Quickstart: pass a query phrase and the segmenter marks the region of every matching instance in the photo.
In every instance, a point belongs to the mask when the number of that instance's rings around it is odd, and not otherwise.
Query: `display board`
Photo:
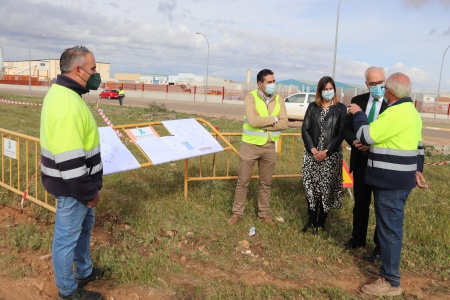
[[[100,138],[101,156],[102,161],[103,165],[103,174],[106,175],[119,172],[140,168],[140,164],[126,146],[122,143],[120,139],[115,132],[113,128],[109,127],[99,127]]]
[[[135,141],[150,159],[154,165],[213,153],[223,151],[223,148],[211,134],[198,122],[194,119],[183,119],[179,120],[162,121],[163,126],[173,135],[158,138],[146,139],[138,139]]]

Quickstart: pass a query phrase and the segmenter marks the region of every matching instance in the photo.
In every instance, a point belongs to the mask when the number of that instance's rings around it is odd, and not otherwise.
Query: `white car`
[[[303,120],[305,115],[306,110],[309,104],[310,103],[315,102],[315,93],[302,92],[298,92],[289,96],[284,99],[287,112],[288,120]]]

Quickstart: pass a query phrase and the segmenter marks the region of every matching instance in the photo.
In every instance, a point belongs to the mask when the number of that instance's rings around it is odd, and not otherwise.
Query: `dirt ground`
[[[185,272],[167,280],[171,283],[177,283],[193,287],[200,277],[219,278],[225,277],[231,280],[257,286],[261,284],[270,283],[282,288],[301,288],[307,285],[323,283],[326,287],[330,285],[338,287],[357,299],[373,299],[360,293],[360,287],[370,281],[358,268],[354,267],[342,271],[342,274],[352,274],[352,276],[344,275],[337,278],[322,278],[312,270],[308,271],[308,279],[303,282],[296,282],[276,279],[261,269],[248,269],[238,268],[230,272],[220,270],[213,266],[209,266],[199,262],[191,261],[178,257],[172,258],[184,266]],[[20,268],[31,270],[26,276],[18,278],[13,277],[7,268],[0,268],[0,300],[18,300],[57,299],[57,290],[55,285],[51,263],[51,257],[49,253],[15,253],[10,249],[0,247],[0,255],[8,254],[17,258],[13,268]],[[106,300],[134,299],[177,299],[175,292],[168,289],[164,291],[154,289],[147,286],[116,286],[106,279],[91,283],[86,288],[101,292]],[[434,280],[414,274],[402,274],[402,288],[410,295],[414,295],[412,299],[434,299],[438,300],[449,299],[447,294],[430,295],[427,291],[437,284]],[[32,223],[36,221],[26,208],[23,212],[18,209],[7,206],[0,206],[0,236],[10,227],[22,223]],[[93,239],[93,244],[108,242],[109,234],[94,228]],[[54,226],[50,224],[40,226]],[[450,281],[446,280],[450,286]]]

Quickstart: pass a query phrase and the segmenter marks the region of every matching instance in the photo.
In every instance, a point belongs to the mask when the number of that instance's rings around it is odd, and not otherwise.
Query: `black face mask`
[[[91,74],[82,68],[80,67],[82,70],[89,74],[90,74],[90,76],[86,82],[86,88],[92,90],[97,90],[99,87],[101,83],[101,77],[99,73],[93,73]]]

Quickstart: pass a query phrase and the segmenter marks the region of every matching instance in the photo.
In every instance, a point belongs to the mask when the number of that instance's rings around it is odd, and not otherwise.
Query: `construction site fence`
[[[152,92],[160,94],[166,94],[165,99],[170,99],[170,95],[177,94],[192,95],[192,101],[200,101],[195,95],[209,95],[224,102],[225,100],[230,101],[243,101],[248,93],[257,87],[256,83],[244,83],[240,84],[236,83],[224,85],[218,85],[214,82],[209,87],[186,84],[156,84],[134,83],[128,83],[108,81],[101,84],[100,89],[117,89],[120,87],[125,90],[125,94],[128,91],[133,92],[133,97],[145,97],[145,92]],[[450,97],[439,96],[439,102],[430,101],[427,93],[418,93],[414,92],[410,95],[415,104],[417,110],[422,113],[432,113],[450,115]],[[339,87],[336,92],[339,101],[347,105],[350,104],[352,98],[357,95],[367,92],[367,89],[355,88],[345,88]],[[309,90],[302,90],[298,87],[294,85],[286,85],[278,84],[276,93],[283,99],[296,92],[309,92]],[[0,84],[16,86],[19,85],[25,88],[29,86],[28,76],[22,75],[15,75],[16,79],[8,78],[8,80],[0,80]],[[32,77],[31,85],[36,88],[42,87],[41,89],[47,90],[54,82],[50,79],[46,80],[37,80],[37,77]]]
[[[56,213],[56,201],[53,195],[49,195],[43,186],[40,174],[40,139],[0,128],[0,145],[2,152],[0,164],[1,177],[0,186],[18,195],[16,199],[17,203],[30,201]],[[223,147],[224,151],[212,154],[191,158],[184,160],[184,198],[188,197],[189,184],[196,181],[231,180],[236,180],[238,175],[239,151],[241,140],[241,133],[221,133],[208,122],[200,118],[195,119],[205,126]],[[296,178],[301,177],[301,158],[303,154],[303,144],[300,133],[283,133],[277,144],[277,160],[274,178]],[[134,142],[127,141],[125,144],[139,161],[141,168],[153,166],[152,162]],[[147,123],[119,125],[113,127],[119,135],[126,136],[125,129],[149,126],[156,128],[160,127],[164,130],[163,124],[159,122],[147,122]],[[252,178],[258,178],[257,168],[255,168]]]

